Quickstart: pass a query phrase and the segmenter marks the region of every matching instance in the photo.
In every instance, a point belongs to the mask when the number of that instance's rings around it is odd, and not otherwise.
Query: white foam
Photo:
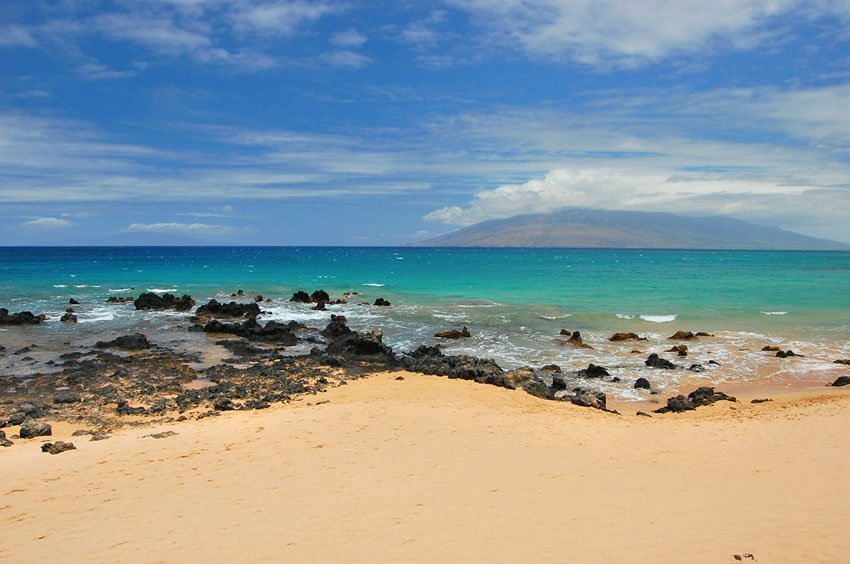
[[[61,284],[57,284],[52,286],[55,288],[66,288],[67,286],[68,285]]]
[[[573,316],[571,315],[573,314],[562,314],[560,315],[539,315],[538,317],[545,320],[559,320],[566,319]]]
[[[363,286],[378,287],[383,287],[386,285],[382,283],[364,283]]]
[[[106,313],[102,314],[96,315],[92,317],[82,318],[78,319],[78,323],[86,323],[106,321],[110,321],[115,319],[114,315],[110,313]]]
[[[177,291],[177,288],[168,288],[164,289],[158,288],[148,288],[147,290],[150,292],[162,293],[169,292],[173,292]]]
[[[640,319],[650,322],[657,323],[669,323],[674,321],[677,319],[677,315],[639,315]]]
[[[786,311],[761,311],[762,314],[770,316],[783,316],[788,314],[788,312]]]
[[[133,290],[133,288],[127,288],[111,289],[107,290],[111,293],[121,293],[128,292]]]
[[[626,314],[618,313],[616,315],[617,318],[627,320],[631,320],[635,318],[635,315],[630,314]]]

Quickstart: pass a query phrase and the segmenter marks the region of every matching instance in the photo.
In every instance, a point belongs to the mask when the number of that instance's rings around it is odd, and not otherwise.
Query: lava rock
[[[850,365],[850,359],[839,359],[834,361],[835,364]]]
[[[77,323],[78,319],[76,315],[75,316],[72,312],[68,312],[64,314],[60,317],[60,322],[71,324]]]
[[[64,390],[58,392],[54,395],[53,402],[57,404],[64,404],[79,403],[81,400],[80,396],[68,390]]]
[[[561,373],[562,371],[561,367],[559,365],[553,364],[548,364],[541,367],[540,370],[548,372]]]
[[[39,437],[40,436],[48,436],[52,435],[52,427],[48,424],[28,417],[20,426],[19,435],[22,439]]]
[[[672,347],[664,352],[676,352],[678,356],[683,357],[688,356],[688,346],[683,344],[681,345],[677,345]]]
[[[604,367],[600,366],[590,363],[587,368],[579,370],[576,373],[577,376],[584,378],[601,378],[610,376],[608,370]]]
[[[382,306],[386,307],[391,306],[391,302],[388,301],[381,297],[380,297],[375,300],[374,305],[377,306]]]
[[[592,349],[590,345],[584,343],[581,335],[579,331],[573,331],[566,343],[573,346],[577,348]]]
[[[125,350],[141,350],[151,348],[151,345],[144,334],[137,333],[135,334],[121,336],[111,341],[99,341],[96,343],[96,347],[101,348],[115,348]]]
[[[208,333],[215,333],[232,334],[247,338],[249,340],[270,341],[283,346],[293,346],[299,341],[293,330],[299,324],[292,322],[285,324],[274,321],[269,321],[263,326],[253,317],[242,323],[224,323],[217,320],[210,321],[203,326],[202,331]]]
[[[776,346],[768,345],[763,347],[761,350],[763,352],[777,352],[781,351],[780,347]]]
[[[636,381],[634,385],[634,389],[644,389],[648,390],[652,388],[651,387],[650,383],[646,378],[642,377],[641,377],[636,380]]]
[[[36,315],[29,311],[24,311],[16,313],[10,313],[6,308],[0,308],[0,325],[35,325],[46,321],[47,318],[44,314]]]
[[[645,365],[650,367],[664,369],[674,369],[677,367],[673,363],[668,360],[659,357],[656,353],[652,353],[645,361]]]
[[[179,298],[170,293],[166,293],[161,296],[151,292],[140,294],[140,296],[133,302],[136,310],[165,310],[172,309],[176,311],[190,311],[196,302],[188,295],[184,295]]]
[[[698,373],[705,372],[706,368],[702,365],[697,363],[698,364],[691,364],[688,368],[689,371]]]
[[[290,299],[290,302],[303,303],[311,303],[310,295],[304,291],[300,290],[296,291]]]
[[[567,389],[567,384],[566,380],[562,377],[558,376],[554,376],[552,380],[552,389],[556,391],[565,390]]]
[[[112,296],[106,299],[106,303],[112,303],[110,304],[119,303],[127,303],[134,302],[135,298],[131,296],[125,297],[118,297]]]
[[[555,399],[554,390],[548,386],[542,381],[534,379],[536,380],[531,380],[523,384],[522,389],[530,395],[544,399],[551,400]]]
[[[331,301],[329,294],[323,290],[316,290],[311,294],[310,298],[312,302],[317,303],[327,303]]]
[[[713,387],[703,386],[688,394],[688,399],[697,407],[711,405],[719,401],[724,401],[737,402],[737,399],[722,392],[717,392]]]
[[[693,332],[687,331],[678,331],[668,338],[671,340],[694,340],[697,336]]]
[[[850,376],[840,376],[830,385],[833,387],[841,387],[845,386],[850,385]]]
[[[231,302],[223,304],[212,298],[206,305],[200,306],[196,311],[196,315],[200,316],[215,317],[227,317],[238,318],[242,317],[246,318],[259,316],[261,312],[260,308],[256,303],[244,304],[235,302]]]
[[[776,353],[776,357],[781,358],[799,357],[804,356],[795,353],[791,350],[784,351],[780,351]]]
[[[570,403],[583,407],[589,407],[602,410],[607,410],[606,403],[606,396],[603,392],[585,389],[577,389],[574,394],[570,399]]]
[[[659,409],[655,410],[655,413],[667,413],[671,412],[675,413],[679,413],[696,409],[696,408],[692,401],[683,395],[679,395],[667,399],[667,405]]]
[[[648,339],[641,337],[635,333],[631,332],[617,332],[612,335],[609,339],[609,341],[615,342],[622,341],[633,340],[644,341]]]
[[[331,315],[331,322],[321,331],[321,335],[327,338],[334,339],[353,333],[352,331],[346,324],[347,319],[343,316]]]
[[[74,444],[69,442],[59,441],[54,442],[56,443],[49,443],[51,442],[44,443],[41,447],[42,452],[48,453],[54,455],[70,450],[75,450],[76,448]]]
[[[470,338],[471,334],[465,325],[462,330],[449,330],[441,332],[435,333],[435,337],[440,338],[449,339],[453,339]]]
[[[236,404],[229,398],[225,397],[221,397],[216,399],[213,403],[213,408],[218,411],[228,411],[236,409]]]
[[[4,447],[8,447],[13,446],[14,443],[12,441],[8,440],[4,431],[0,430],[0,446]]]
[[[68,304],[71,305],[80,305],[80,302],[74,298],[70,298]]]

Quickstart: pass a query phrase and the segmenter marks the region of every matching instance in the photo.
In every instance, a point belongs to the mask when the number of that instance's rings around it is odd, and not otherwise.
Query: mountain
[[[567,209],[555,213],[514,216],[506,219],[489,220],[419,243],[414,246],[455,247],[551,247],[574,248],[655,248],[702,249],[789,249],[850,250],[850,245],[834,241],[810,237],[778,228],[758,225],[734,218],[719,216],[696,217],[682,216],[666,213],[585,209]]]

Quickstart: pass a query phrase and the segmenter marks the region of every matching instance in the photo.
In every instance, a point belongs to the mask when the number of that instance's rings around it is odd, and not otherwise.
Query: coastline
[[[719,402],[692,412],[641,417],[615,415],[542,400],[524,393],[467,381],[386,371],[264,410],[228,412],[218,417],[119,430],[107,441],[77,443],[78,450],[49,457],[37,447],[45,438],[24,440],[0,453],[6,469],[27,469],[6,482],[2,514],[7,530],[0,558],[54,561],[83,558],[89,561],[184,561],[188,560],[391,561],[645,561],[671,558],[693,562],[731,561],[734,554],[752,553],[758,561],[839,562],[850,556],[850,541],[834,528],[847,520],[850,488],[843,476],[850,461],[850,438],[846,434],[850,397],[846,388],[782,394],[765,404]],[[57,425],[53,439],[65,439],[75,426]],[[177,433],[160,440],[144,436],[164,431]]]

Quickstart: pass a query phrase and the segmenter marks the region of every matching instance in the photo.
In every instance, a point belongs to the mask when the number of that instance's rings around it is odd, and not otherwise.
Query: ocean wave
[[[74,287],[79,289],[84,288],[100,288],[103,286],[97,285],[89,285],[83,284],[81,285],[75,285]]]
[[[386,285],[382,283],[364,283],[363,286],[376,287],[383,287]]]
[[[67,285],[63,284],[56,284],[52,286],[55,288],[67,288]]]
[[[770,316],[783,316],[788,314],[788,312],[786,311],[762,311],[759,313]]]
[[[618,313],[616,315],[617,318],[627,320],[631,320],[635,318],[635,315],[630,314],[626,314]]]
[[[132,291],[135,289],[133,288],[125,288],[111,289],[111,288],[107,290],[111,293],[122,293]]]
[[[667,323],[675,321],[677,319],[677,315],[639,315],[640,319],[648,322],[659,323]]]
[[[177,288],[168,288],[164,289],[158,288],[148,288],[147,291],[151,292],[160,293],[169,292],[173,292],[177,291]]]
[[[552,315],[540,315],[538,316],[540,319],[549,320],[553,320],[551,321],[558,320],[566,319],[573,316],[571,315],[573,314],[566,313],[568,314]]]
[[[78,321],[78,323],[88,323],[106,321],[111,321],[115,319],[114,315],[110,313],[106,313],[95,315],[91,317],[81,318]]]

